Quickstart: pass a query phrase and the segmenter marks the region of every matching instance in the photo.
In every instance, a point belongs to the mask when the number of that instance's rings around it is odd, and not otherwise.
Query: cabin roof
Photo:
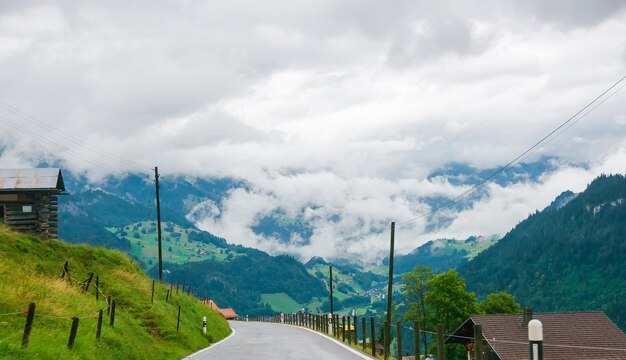
[[[24,191],[54,191],[58,192],[65,191],[65,187],[60,168],[34,168],[32,169],[0,169],[0,192],[13,192],[17,190]]]
[[[555,313],[539,313],[533,314],[533,318],[541,321],[543,326],[544,340],[544,360],[585,358],[586,359],[626,359],[626,336],[603,312],[557,312]],[[476,324],[482,325],[483,338],[487,341],[499,358],[503,360],[515,359],[522,360],[529,358],[528,328],[523,321],[522,315],[479,315],[471,317],[462,325],[445,341],[449,343],[467,343],[473,335],[473,329]]]

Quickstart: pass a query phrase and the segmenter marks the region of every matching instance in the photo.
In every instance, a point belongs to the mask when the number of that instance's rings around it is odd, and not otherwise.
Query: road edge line
[[[229,336],[221,340],[216,343],[212,344],[209,346],[196,352],[185,357],[182,359],[189,359],[205,351],[212,349],[233,337],[236,333],[235,329],[231,327],[232,332]]]
[[[377,359],[370,356],[361,352],[361,351],[355,349],[330,336],[308,328],[288,324],[274,323],[277,325],[285,325],[306,330],[318,335],[329,340],[360,357],[360,358],[368,360]]]

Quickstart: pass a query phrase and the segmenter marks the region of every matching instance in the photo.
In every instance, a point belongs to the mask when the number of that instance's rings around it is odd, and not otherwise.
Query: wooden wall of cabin
[[[36,193],[28,195],[28,200],[16,202],[4,203],[0,203],[4,208],[4,223],[14,230],[33,233],[45,238],[57,238],[58,234],[58,195],[49,193]]]

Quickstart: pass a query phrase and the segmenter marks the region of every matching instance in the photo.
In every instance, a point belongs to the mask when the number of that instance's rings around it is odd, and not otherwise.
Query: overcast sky
[[[202,227],[233,242],[303,256],[348,256],[363,253],[384,254],[387,243],[378,236],[391,220],[404,221],[431,210],[419,198],[436,195],[454,196],[467,189],[450,185],[445,179],[426,180],[428,173],[450,162],[463,162],[482,169],[506,164],[569,117],[626,74],[626,1],[368,1],[364,0],[310,1],[58,1],[0,1],[0,100],[77,139],[150,168],[157,164],[163,173],[202,176],[231,176],[248,180],[254,191],[237,190],[226,200],[225,213],[217,219],[210,216],[213,204],[204,204]],[[557,169],[535,182],[526,182],[509,187],[489,186],[489,196],[469,210],[456,215],[451,226],[428,233],[423,219],[404,226],[397,232],[399,251],[407,251],[428,240],[444,236],[460,238],[505,232],[536,209],[545,207],[563,190],[581,191],[600,172],[626,172],[626,91],[618,91],[593,112],[526,160],[532,161],[543,155],[558,157]],[[137,170],[37,125],[0,106],[1,167],[26,167],[51,154],[63,158],[73,171],[86,171],[95,179],[113,170]],[[259,216],[278,208],[308,221],[315,229],[310,245],[302,246],[296,237],[288,248],[249,230]]]

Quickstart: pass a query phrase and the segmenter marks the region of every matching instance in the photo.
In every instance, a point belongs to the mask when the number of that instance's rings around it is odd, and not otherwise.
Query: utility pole
[[[332,266],[331,264],[329,268],[330,280],[330,311],[332,322],[334,322],[333,302],[333,289],[332,270]]]
[[[393,274],[394,252],[395,223],[396,222],[391,222],[390,254],[389,257],[389,277],[388,281],[387,302],[387,311],[385,325],[385,333],[386,337],[384,340],[385,352],[384,350],[385,359],[388,358],[389,354],[390,338],[389,338],[392,310],[392,292]]]
[[[158,252],[159,281],[162,284],[162,244],[161,237],[162,239],[161,224],[160,206],[159,185],[159,178],[158,167],[154,167],[155,174],[156,196],[157,225]]]

